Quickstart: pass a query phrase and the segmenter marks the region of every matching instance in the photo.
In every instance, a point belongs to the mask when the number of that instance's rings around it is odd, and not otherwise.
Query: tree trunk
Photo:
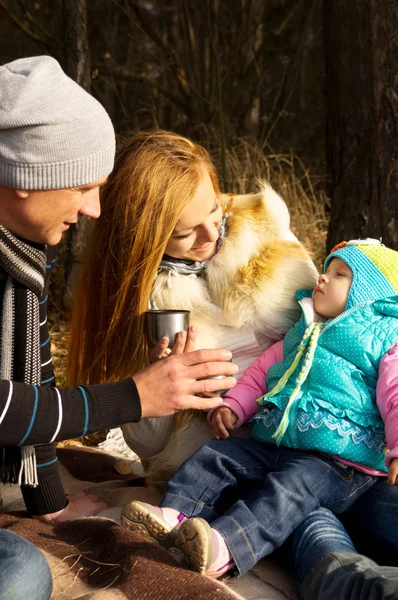
[[[91,64],[87,30],[87,7],[86,0],[64,0],[65,47],[65,72],[88,92],[90,92],[91,82]],[[73,294],[80,268],[81,258],[85,243],[88,220],[82,216],[76,225],[72,225],[68,233],[67,244],[67,254],[65,262],[65,272],[66,286],[63,300],[66,310],[71,308]]]
[[[398,110],[398,80],[397,75],[398,53],[398,4],[396,0],[325,0],[325,31],[327,66],[327,83],[328,132],[327,142],[329,171],[331,175],[331,218],[328,236],[328,249],[341,241],[361,237],[382,238],[385,244],[398,249],[398,150],[397,146]]]

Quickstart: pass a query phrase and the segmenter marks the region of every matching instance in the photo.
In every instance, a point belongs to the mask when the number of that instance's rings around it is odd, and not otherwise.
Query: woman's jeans
[[[203,517],[224,537],[241,575],[253,567],[259,559],[271,553],[282,544],[307,515],[316,508],[324,506],[336,513],[345,512],[356,499],[376,482],[376,478],[357,471],[321,454],[306,452],[262,444],[250,438],[235,438],[224,440],[212,440],[199,449],[179,470],[168,483],[162,505],[177,509],[188,517]]]
[[[362,496],[343,517],[343,522],[348,530],[359,552],[367,555],[380,564],[398,567],[398,488],[388,484],[387,478],[380,478],[377,484]]]
[[[1,600],[49,600],[52,590],[52,580],[50,570],[47,562],[44,556],[38,548],[28,541],[21,537],[9,531],[0,529],[0,596]]]
[[[360,553],[367,556],[382,565],[398,567],[398,488],[389,485],[386,478],[379,478],[378,482],[369,490],[360,497],[345,514],[340,517],[344,525],[331,513],[325,509],[316,509],[302,522],[289,539],[290,562],[297,582],[302,582],[322,558],[332,552],[345,552]]]

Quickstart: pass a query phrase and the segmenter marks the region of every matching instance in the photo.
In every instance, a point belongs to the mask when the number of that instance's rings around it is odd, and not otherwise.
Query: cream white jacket
[[[159,309],[183,309],[191,311],[190,322],[197,327],[197,348],[225,347],[233,352],[233,359],[240,367],[239,376],[272,342],[279,341],[300,316],[295,294],[298,289],[311,289],[315,286],[318,274],[308,253],[291,232],[289,213],[285,203],[268,184],[263,184],[258,193],[223,198],[228,205],[226,216],[227,234],[218,252],[209,262],[204,275],[183,275],[160,271],[153,285],[151,301]],[[164,482],[188,456],[212,436],[204,416],[191,410],[170,418],[147,419],[139,423],[122,426],[127,444],[146,462],[149,481]]]

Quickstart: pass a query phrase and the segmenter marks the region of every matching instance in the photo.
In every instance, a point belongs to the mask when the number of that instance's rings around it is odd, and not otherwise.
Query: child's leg
[[[171,508],[188,517],[201,517],[211,523],[225,541],[241,574],[251,568],[261,558],[276,549],[312,510],[322,504],[338,512],[344,511],[375,479],[349,468],[339,467],[335,461],[319,455],[259,444],[253,440],[236,438],[209,442],[184,463],[168,484],[162,508]],[[197,550],[204,555],[204,564],[212,563],[211,548],[211,536],[200,536],[207,548]],[[182,526],[184,533],[189,525],[186,520]],[[267,474],[267,486],[264,480]]]
[[[241,497],[222,517],[212,520],[211,525],[224,539],[241,574],[252,568],[257,561],[279,547],[300,522],[315,508],[322,505],[328,505],[339,512],[345,509],[361,492],[374,483],[374,478],[360,473],[352,469],[345,470],[331,459],[318,455],[286,449],[278,450],[277,459],[274,463],[274,471],[268,474],[262,489],[249,487],[241,490]],[[185,531],[190,524],[187,520],[183,526]],[[264,453],[268,453],[269,446],[264,446]],[[208,505],[205,510],[212,510]],[[199,547],[199,554],[204,550]]]
[[[138,531],[144,535],[148,535],[166,547],[174,544],[176,530],[186,516],[200,516],[210,521],[223,513],[238,497],[238,485],[262,487],[265,476],[272,467],[279,452],[273,445],[267,453],[265,446],[249,438],[231,438],[227,440],[214,440],[205,445],[184,463],[168,484],[165,497],[160,508],[136,501],[132,502],[125,507],[122,513],[122,524],[128,528]]]
[[[239,499],[242,490],[249,488],[258,491],[262,489],[265,477],[273,469],[280,450],[274,446],[266,446],[250,438],[231,438],[224,440],[212,440],[203,446],[185,462],[167,484],[165,495],[161,503],[161,507],[173,508],[188,517],[200,517],[211,523],[215,519],[223,515],[226,510]]]

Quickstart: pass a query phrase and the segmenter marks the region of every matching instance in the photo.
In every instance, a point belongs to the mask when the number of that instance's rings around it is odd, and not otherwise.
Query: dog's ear
[[[268,182],[262,180],[259,184],[259,191],[251,194],[222,194],[222,202],[225,203],[224,214],[230,212],[230,216],[228,222],[229,231],[241,229],[246,224],[264,241],[269,241],[277,239],[291,239],[290,230],[290,217],[288,209],[284,201],[275,191]]]
[[[276,239],[287,239],[290,229],[290,215],[286,204],[282,197],[275,191],[269,183],[261,180],[259,193],[261,196],[266,218],[266,222],[265,224],[268,230],[274,233]]]

